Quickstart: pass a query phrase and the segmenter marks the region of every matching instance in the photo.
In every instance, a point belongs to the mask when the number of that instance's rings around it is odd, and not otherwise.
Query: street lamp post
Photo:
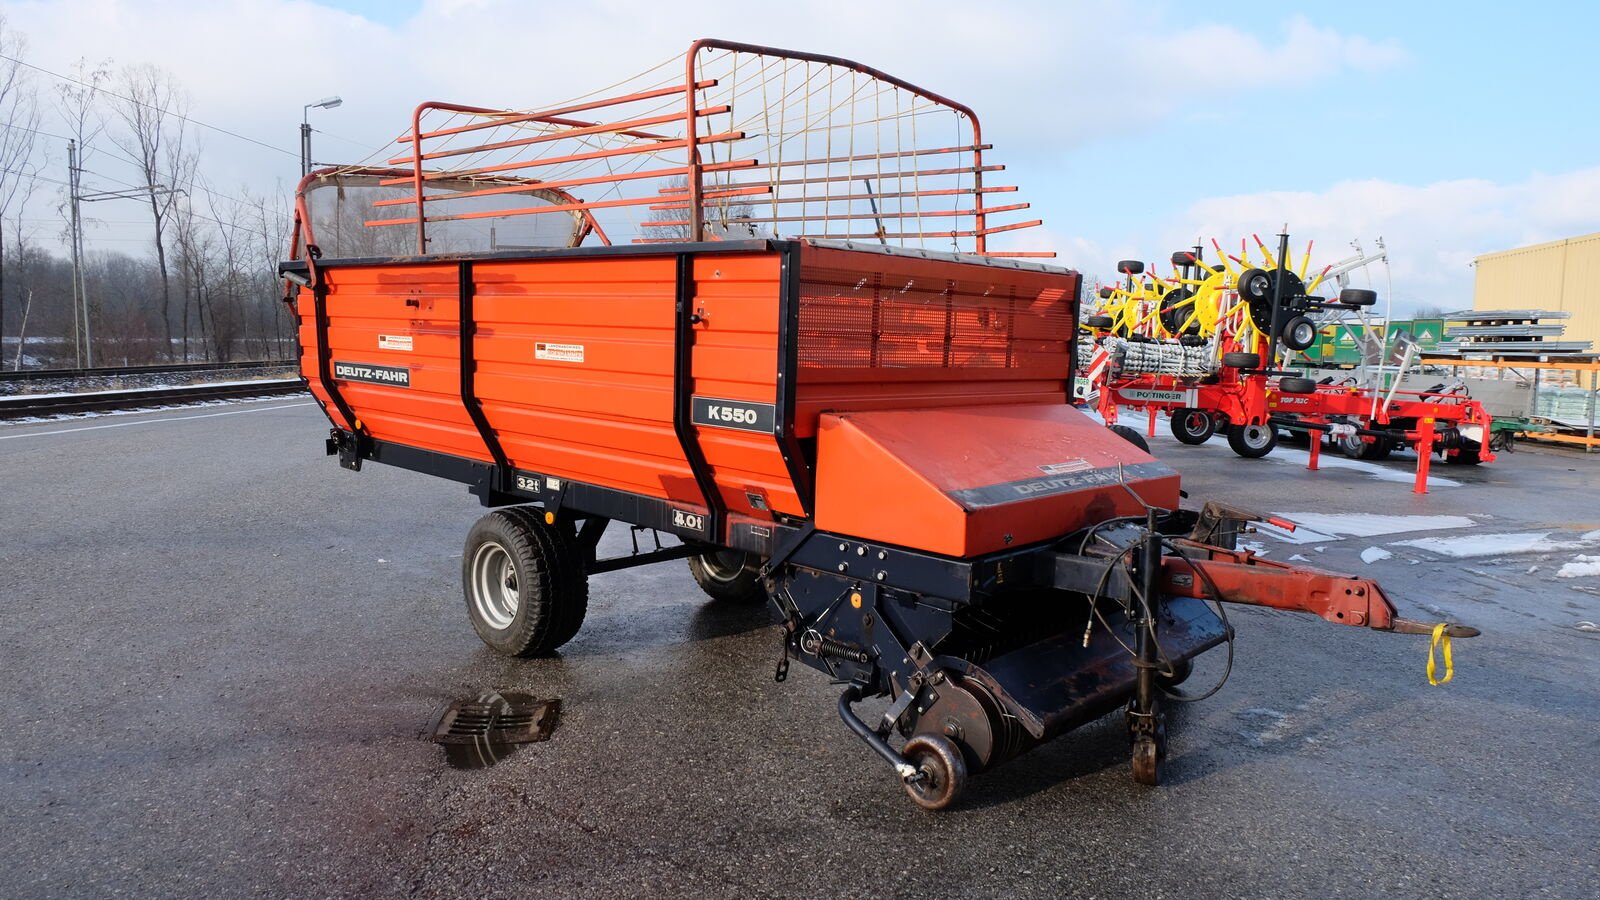
[[[309,109],[315,108],[331,109],[342,105],[342,99],[337,96],[330,96],[313,103],[305,104],[303,108],[303,119],[301,127],[301,152],[302,176],[309,174],[312,166],[311,147],[311,136],[312,130],[309,124]]]

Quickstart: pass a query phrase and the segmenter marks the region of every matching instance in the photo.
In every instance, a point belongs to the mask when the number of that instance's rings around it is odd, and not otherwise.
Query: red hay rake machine
[[[1226,603],[1306,612],[1337,624],[1447,639],[1476,629],[1404,619],[1374,581],[1264,560],[1235,547],[1238,531],[1261,517],[1217,502],[1183,510],[1177,473],[1071,406],[1080,276],[1040,252],[999,250],[991,239],[1037,222],[1000,220],[1026,203],[992,204],[994,165],[972,110],[878,70],[834,57],[702,39],[686,54],[622,87],[532,111],[422,103],[392,161],[312,172],[298,186],[295,243],[281,270],[298,323],[304,376],[332,426],[325,448],[350,471],[378,462],[462,482],[490,511],[469,532],[462,559],[463,596],[471,624],[488,647],[513,656],[548,656],[580,631],[592,575],[679,558],[716,602],[770,602],[781,616],[776,679],[797,660],[841,684],[838,714],[921,807],[946,808],[974,775],[1082,724],[1122,708],[1138,781],[1157,784],[1165,751],[1165,708],[1200,697],[1177,689],[1200,653],[1232,642]],[[600,537],[613,523],[678,539],[616,557],[600,556]],[[855,704],[885,697],[888,709],[866,721]]]
[[[1426,493],[1431,460],[1437,452],[1448,463],[1473,465],[1494,460],[1491,417],[1459,384],[1422,391],[1400,390],[1399,383],[1419,357],[1414,344],[1402,344],[1393,365],[1383,365],[1384,341],[1364,314],[1377,300],[1375,291],[1348,287],[1348,272],[1387,258],[1386,250],[1370,257],[1360,253],[1309,276],[1311,246],[1294,266],[1286,232],[1273,252],[1256,236],[1259,264],[1244,241],[1238,254],[1226,254],[1214,240],[1216,262],[1207,262],[1201,246],[1171,254],[1172,276],[1162,278],[1147,274],[1142,261],[1120,262],[1126,285],[1100,289],[1101,312],[1085,319],[1094,339],[1088,347],[1091,394],[1104,421],[1127,436],[1136,433],[1117,425],[1119,406],[1143,410],[1148,415],[1148,436],[1154,436],[1158,414],[1167,414],[1175,439],[1196,446],[1221,431],[1236,454],[1255,459],[1273,452],[1281,429],[1308,438],[1310,470],[1317,470],[1324,436],[1355,459],[1382,459],[1399,446],[1413,448],[1419,457],[1414,492]],[[1352,377],[1308,378],[1295,366],[1330,322],[1349,330],[1371,359]],[[1314,294],[1319,288],[1336,284],[1341,289],[1336,303]]]

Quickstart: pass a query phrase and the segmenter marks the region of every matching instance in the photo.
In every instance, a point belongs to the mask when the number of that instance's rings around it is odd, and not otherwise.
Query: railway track
[[[87,378],[119,378],[152,375],[177,374],[195,375],[233,373],[244,370],[284,368],[292,368],[297,364],[292,360],[249,360],[220,363],[184,363],[138,366],[61,369],[28,369],[17,371],[0,371],[0,382],[27,383],[42,381],[69,381]]]
[[[165,406],[214,400],[283,395],[303,392],[305,388],[301,378],[292,378],[221,384],[192,385],[64,394],[41,394],[0,397],[0,420],[77,414]]]

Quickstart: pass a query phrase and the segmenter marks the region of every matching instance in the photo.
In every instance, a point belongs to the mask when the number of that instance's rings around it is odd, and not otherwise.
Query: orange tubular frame
[[[1029,209],[1029,203],[986,204],[986,194],[1015,192],[1014,186],[984,186],[984,174],[1005,168],[985,162],[981,123],[973,108],[861,63],[838,57],[707,38],[693,42],[684,57],[682,83],[644,85],[638,90],[528,112],[431,101],[414,107],[410,131],[395,140],[410,151],[388,162],[411,167],[383,170],[385,186],[409,185],[412,197],[377,201],[378,208],[411,207],[412,215],[367,221],[368,226],[409,226],[415,229],[417,254],[428,253],[428,222],[581,211],[592,230],[603,234],[591,211],[648,208],[648,212],[683,209],[684,217],[649,216],[634,239],[637,243],[661,243],[661,228],[677,229],[691,241],[720,240],[723,234],[708,221],[707,202],[759,195],[772,204],[771,214],[735,215],[737,222],[762,225],[785,238],[924,242],[956,242],[957,251],[993,256],[1052,258],[1046,251],[991,252],[989,236],[1041,225],[1040,219],[993,225],[993,215]],[[560,191],[569,202],[522,208],[449,213],[436,202],[528,191]],[[919,146],[915,117],[941,112],[967,121],[953,146]],[[485,178],[482,189],[427,194],[429,181]],[[787,79],[791,71],[804,69],[804,85],[768,94],[779,85],[773,66]],[[969,154],[971,165],[947,164],[920,167],[921,158]],[[706,173],[738,173],[765,170],[766,177],[707,181]],[[471,118],[469,122],[424,125],[429,113]],[[858,122],[857,109],[893,97],[893,115],[869,108]],[[613,122],[569,117],[603,110],[615,112]],[[758,111],[735,113],[734,102],[753,95]],[[643,155],[682,159],[641,169]],[[524,172],[516,184],[494,183],[491,175]],[[921,201],[935,196],[955,200],[924,212]],[[729,116],[731,126],[706,129],[701,120]],[[834,106],[834,82],[845,80],[846,100]],[[462,160],[462,169],[424,168],[451,159]],[[582,200],[563,191],[581,186],[596,192]],[[683,107],[674,113],[651,101],[674,104],[681,95]],[[873,223],[871,233],[848,227],[849,221]],[[753,139],[765,140],[767,152],[757,159]],[[784,157],[785,144],[801,149],[798,159]],[[498,130],[537,125],[537,134]],[[731,78],[705,68],[731,65]],[[765,124],[749,133],[740,126],[758,119]],[[606,167],[605,174],[581,174],[598,163]],[[780,214],[779,204],[799,204],[796,212]],[[910,120],[910,142],[900,134],[903,120]],[[830,233],[829,222],[842,222],[844,234]],[[828,105],[815,114],[810,103],[822,103],[824,91]],[[827,185],[843,185],[845,193],[835,196]],[[453,143],[480,134],[482,143]],[[911,97],[909,109],[899,108],[904,93]],[[821,195],[806,190],[808,185],[824,185]],[[740,59],[755,59],[741,74]],[[796,95],[807,101],[802,115]],[[838,154],[835,140],[850,149]],[[870,212],[851,203],[870,203]],[[886,173],[884,160],[897,161]],[[631,184],[634,195],[620,193]]]

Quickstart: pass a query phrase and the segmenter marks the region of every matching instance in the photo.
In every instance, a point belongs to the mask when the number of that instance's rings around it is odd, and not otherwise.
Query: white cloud
[[[7,3],[6,16],[31,39],[30,61],[60,72],[80,58],[157,63],[171,70],[190,93],[192,117],[269,142],[288,152],[277,153],[215,133],[203,133],[202,172],[215,186],[285,192],[298,173],[296,132],[302,104],[334,93],[345,98],[342,108],[310,111],[319,162],[355,161],[378,148],[391,151],[418,101],[441,100],[529,108],[601,88],[682,53],[702,30],[735,40],[823,52],[860,60],[975,107],[1001,160],[1048,159],[1106,134],[1158,133],[1180,116],[1194,116],[1185,97],[1232,98],[1243,104],[1265,87],[1294,88],[1349,73],[1404,65],[1408,58],[1399,44],[1296,18],[1241,26],[1194,19],[1186,6],[1143,3],[1004,3],[975,7],[967,0],[864,4],[854,0],[830,0],[805,6],[705,0],[687,20],[681,5],[620,0],[572,4],[530,3],[525,0],[427,0],[415,16],[392,27],[307,0],[37,0]],[[1056,242],[1065,262],[1087,262],[1096,244],[1076,239]],[[111,178],[133,178],[106,148],[89,167]]]
[[[240,0],[203,4],[173,0],[54,0],[9,4],[11,23],[31,35],[33,61],[59,71],[79,57],[156,62],[172,70],[193,94],[195,117],[294,147],[293,128],[301,103],[336,92],[346,97],[347,107],[318,118],[328,129],[375,143],[404,130],[407,110],[423,98],[526,108],[597,88],[682,53],[702,29],[726,38],[824,52],[858,59],[975,107],[1003,145],[1050,140],[1052,149],[1093,139],[1083,122],[1107,129],[1159,128],[1162,118],[1195,93],[1251,91],[1269,80],[1292,87],[1346,70],[1395,65],[1406,58],[1399,46],[1292,19],[1253,31],[1222,24],[1191,24],[1182,10],[1140,3],[994,3],[978,12],[965,0],[864,4],[847,0],[813,3],[800,15],[795,7],[710,0],[696,5],[692,23],[672,4],[607,0],[583,4],[531,4],[517,0],[430,0],[406,23],[392,28],[306,0]]]

